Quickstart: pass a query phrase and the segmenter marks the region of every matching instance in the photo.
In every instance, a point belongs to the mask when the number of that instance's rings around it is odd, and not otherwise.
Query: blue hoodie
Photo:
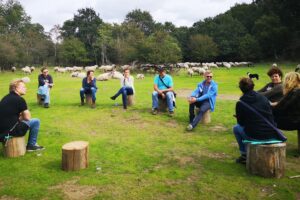
[[[215,81],[212,80],[209,86],[207,93],[202,95],[203,90],[205,82],[205,80],[199,83],[198,82],[197,88],[192,92],[191,96],[196,97],[197,101],[197,102],[206,100],[207,99],[208,99],[210,104],[211,110],[212,111],[214,111],[216,100],[217,93],[218,89],[218,87]]]

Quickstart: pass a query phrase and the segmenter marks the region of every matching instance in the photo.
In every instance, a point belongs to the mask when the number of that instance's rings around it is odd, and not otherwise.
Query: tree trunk
[[[62,146],[62,169],[65,171],[73,171],[83,169],[88,167],[88,142],[82,141],[76,141],[68,143]]]
[[[7,157],[17,157],[25,155],[26,151],[26,149],[25,136],[21,137],[14,137],[8,140],[5,145],[4,148],[4,155]]]
[[[252,174],[258,175],[264,177],[271,177],[280,178],[284,176],[285,167],[286,149],[286,143],[277,143],[279,144],[262,145],[258,145],[248,144],[247,147],[247,159],[246,166],[248,171]]]

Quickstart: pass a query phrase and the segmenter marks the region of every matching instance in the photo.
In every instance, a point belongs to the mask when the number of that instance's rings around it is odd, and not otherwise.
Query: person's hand
[[[188,100],[189,104],[191,104],[196,102],[196,98],[194,97],[190,97]]]

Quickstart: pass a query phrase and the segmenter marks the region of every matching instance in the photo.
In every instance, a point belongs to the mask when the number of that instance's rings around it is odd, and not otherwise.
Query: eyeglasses
[[[205,76],[208,78],[212,78],[212,76]]]
[[[43,71],[43,73],[48,73],[48,71]]]

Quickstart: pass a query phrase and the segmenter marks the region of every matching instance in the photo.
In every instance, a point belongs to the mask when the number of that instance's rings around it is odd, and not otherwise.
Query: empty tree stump
[[[271,177],[280,178],[284,176],[285,167],[286,149],[286,143],[279,143],[275,144],[263,145],[258,145],[248,144],[247,147],[247,157],[246,166],[248,171],[252,174],[259,175],[259,176],[271,178]]]
[[[92,104],[92,95],[91,94],[87,94],[85,95],[86,103],[87,105],[91,106]]]
[[[127,105],[130,106],[134,105],[134,95],[127,95]]]
[[[17,157],[25,155],[26,151],[26,149],[25,136],[21,137],[13,137],[11,138],[5,143],[4,148],[4,155],[7,157]]]
[[[62,148],[62,169],[65,171],[73,171],[83,169],[88,167],[88,149],[89,143],[84,141],[74,141],[63,145]]]
[[[203,116],[200,122],[203,124],[207,124],[211,122],[210,110],[207,110],[203,115]],[[197,106],[196,108],[195,111],[196,109],[196,114],[198,114],[200,110]]]
[[[168,107],[166,99],[163,99],[159,98],[158,101],[158,110],[162,112],[166,112],[168,109]]]

